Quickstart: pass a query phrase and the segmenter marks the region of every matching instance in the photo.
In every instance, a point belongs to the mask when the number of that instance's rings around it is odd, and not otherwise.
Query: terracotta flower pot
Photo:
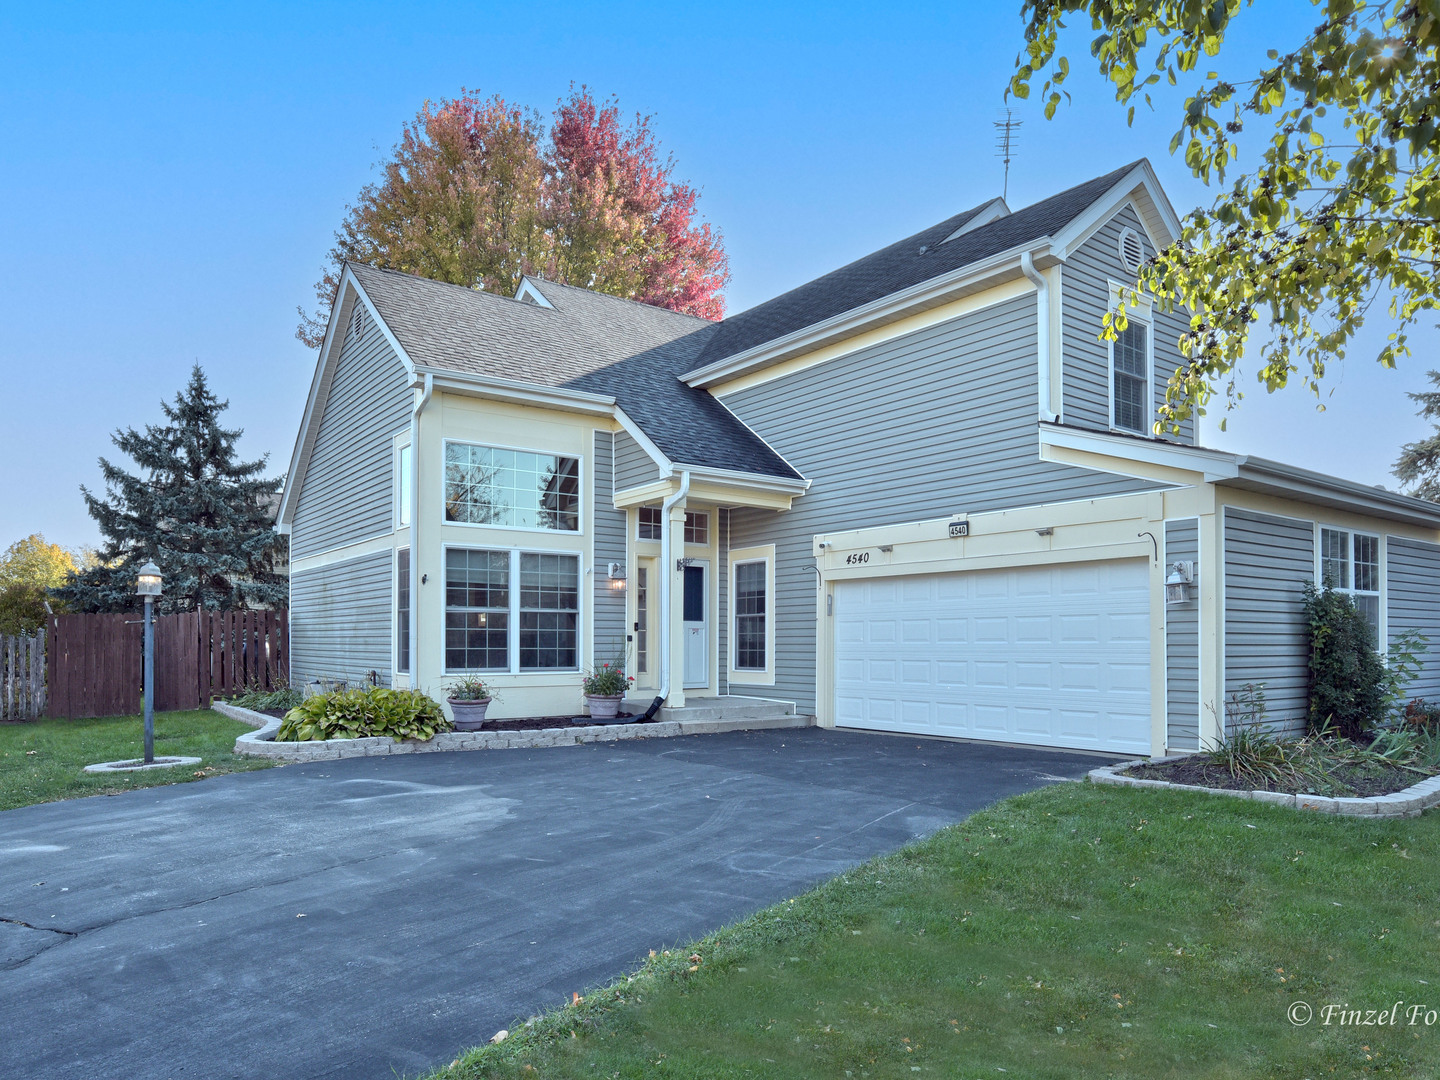
[[[585,695],[592,720],[600,722],[610,722],[615,720],[624,697],[623,693],[614,695]]]
[[[452,710],[455,729],[463,731],[478,731],[482,728],[491,699],[460,699],[448,698],[447,700]]]

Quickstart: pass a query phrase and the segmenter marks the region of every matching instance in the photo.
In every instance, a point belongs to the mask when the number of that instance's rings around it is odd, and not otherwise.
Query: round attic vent
[[[1118,244],[1119,256],[1123,265],[1131,272],[1137,272],[1144,259],[1144,248],[1140,237],[1134,230],[1127,227],[1122,229],[1119,235]]]

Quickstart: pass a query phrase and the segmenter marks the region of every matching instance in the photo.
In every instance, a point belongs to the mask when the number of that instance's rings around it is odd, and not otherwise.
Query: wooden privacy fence
[[[43,628],[34,636],[18,636],[0,635],[0,720],[34,720],[44,711],[46,694],[46,665],[45,632]]]
[[[160,616],[155,621],[156,710],[206,708],[213,697],[227,696],[249,686],[270,689],[282,684],[288,671],[288,619],[285,611],[241,611],[233,612],[197,612]],[[52,616],[49,623],[48,716],[72,718],[130,714],[140,710],[143,690],[142,615],[138,612],[119,614],[85,614]]]

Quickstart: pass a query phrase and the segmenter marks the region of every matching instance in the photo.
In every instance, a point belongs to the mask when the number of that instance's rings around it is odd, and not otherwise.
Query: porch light
[[[608,566],[609,587],[614,592],[623,592],[626,586],[626,568],[623,563],[611,561]]]
[[[1170,565],[1165,582],[1165,597],[1167,606],[1183,604],[1190,600],[1189,590],[1193,580],[1193,564],[1188,562],[1177,562]]]

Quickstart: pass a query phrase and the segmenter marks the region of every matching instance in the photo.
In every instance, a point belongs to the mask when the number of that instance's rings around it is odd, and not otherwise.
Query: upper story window
[[[661,540],[661,506],[641,506],[638,511],[638,525],[637,538],[643,540]]]
[[[1350,596],[1375,631],[1379,642],[1381,573],[1380,568],[1380,541],[1378,536],[1322,527],[1320,531],[1320,575],[1322,583]]]
[[[555,531],[579,531],[579,462],[576,458],[452,442],[445,443],[445,520],[452,522]]]
[[[1126,328],[1111,343],[1112,369],[1112,425],[1118,429],[1139,434],[1149,434],[1149,327],[1131,315]]]
[[[410,444],[406,443],[399,446],[396,455],[396,480],[397,506],[396,519],[400,527],[407,527],[410,523],[413,469]]]

